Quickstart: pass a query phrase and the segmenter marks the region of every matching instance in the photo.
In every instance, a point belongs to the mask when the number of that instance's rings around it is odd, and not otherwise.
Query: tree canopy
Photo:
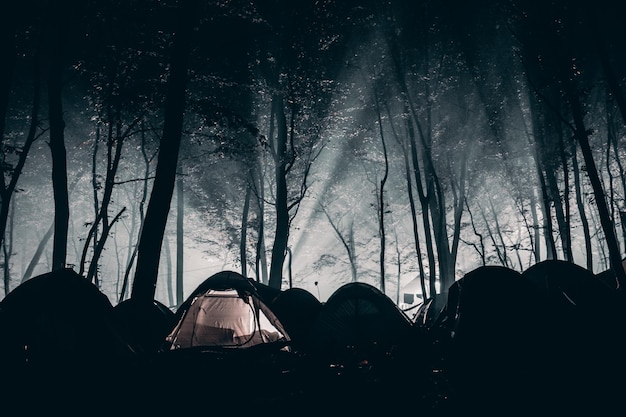
[[[376,285],[400,304],[400,289],[417,277],[422,295],[446,290],[459,276],[481,265],[494,264],[521,271],[544,259],[563,259],[596,272],[615,270],[615,287],[624,280],[622,261],[626,234],[626,172],[623,165],[626,121],[624,39],[620,31],[626,20],[605,1],[587,2],[522,0],[463,2],[454,0],[324,1],[255,0],[243,1],[142,0],[98,2],[31,0],[1,7],[0,55],[5,63],[0,69],[0,153],[2,172],[0,219],[4,295],[35,272],[75,266],[115,301],[132,295],[172,303],[176,256],[185,256],[183,284],[189,291],[209,275],[227,267],[276,288],[301,287],[323,299],[344,283],[356,280]],[[176,224],[174,204],[184,205],[184,221]],[[184,237],[175,252],[173,235],[177,227]]]

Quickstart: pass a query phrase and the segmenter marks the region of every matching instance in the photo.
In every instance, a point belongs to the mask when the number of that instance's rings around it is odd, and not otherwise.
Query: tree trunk
[[[100,127],[99,124],[96,128],[96,133],[94,142],[94,146],[92,154],[92,188],[93,198],[94,220],[85,241],[84,247],[80,263],[79,274],[83,275],[87,253],[91,240],[93,240],[94,252],[97,244],[98,238],[99,223],[101,214],[99,200],[99,190],[101,185],[98,179],[97,165],[98,161],[98,154],[100,138]],[[108,139],[109,143],[112,141],[112,122],[109,117]],[[94,276],[96,285],[97,285],[97,275]]]
[[[380,289],[383,294],[386,294],[385,283],[385,262],[386,242],[385,219],[385,208],[384,189],[388,178],[389,166],[386,141],[382,123],[381,112],[376,90],[374,93],[375,98],[377,119],[378,119],[379,132],[382,144],[384,163],[384,173],[378,188],[378,215],[379,227],[380,249],[379,263],[380,273]]]
[[[320,204],[321,210],[325,215],[337,237],[346,251],[350,263],[351,271],[352,282],[357,282],[357,269],[356,258],[355,254],[353,224],[352,219],[350,222],[348,228],[347,237],[343,234],[339,228],[338,222],[336,222],[331,218],[330,214],[326,208]]]
[[[463,215],[466,190],[467,160],[467,153],[463,153],[461,157],[461,163],[459,177],[458,191],[456,191],[456,187],[453,187],[454,192],[453,211],[453,228],[452,242],[450,247],[449,264],[449,269],[448,273],[452,280],[455,280],[455,276],[456,262],[458,254],[458,250],[462,225],[461,221]]]
[[[259,176],[256,202],[257,200],[258,218],[259,223],[258,230],[258,235],[256,245],[255,265],[256,271],[256,277],[258,281],[264,284],[268,284],[268,279],[267,260],[265,252],[264,225],[265,227],[264,218],[265,207],[264,196],[264,187],[265,187],[262,174],[260,172]]]
[[[4,261],[3,275],[4,281],[4,290],[5,296],[10,292],[11,272],[11,258],[13,253],[14,231],[15,209],[15,198],[12,198],[10,206],[8,230],[8,236],[5,236],[2,241],[2,245]],[[6,234],[6,228],[5,231]]]
[[[4,162],[5,152],[5,134],[8,106],[16,60],[16,46],[15,25],[16,21],[7,13],[2,16],[0,24],[0,56],[3,62],[0,66],[0,156],[2,162]],[[2,212],[0,215],[0,245],[4,237],[9,207],[9,199],[11,197],[7,191],[6,179],[4,169],[0,170],[0,200]],[[38,94],[38,88],[35,88],[36,94]]]
[[[414,128],[411,121],[407,121],[407,127],[410,147],[411,161],[413,168],[413,174],[418,193],[418,197],[420,201],[423,227],[424,228],[425,240],[429,269],[428,278],[429,288],[428,295],[433,298],[436,293],[435,281],[436,277],[434,270],[436,266],[434,244],[432,238],[432,232],[429,215],[430,196],[426,194],[424,188],[422,180],[419,159],[417,151],[417,142]]]
[[[176,202],[177,202],[176,225],[176,290],[175,305],[180,306],[184,301],[184,205],[184,184],[185,168],[181,161],[180,166],[180,172],[177,177],[176,186],[177,197]]]
[[[556,177],[551,168],[546,168],[546,176],[545,176],[549,192],[548,193],[550,201],[554,207],[555,215],[560,236],[563,254],[565,260],[572,262],[573,260],[571,253],[571,241],[569,238],[569,228],[561,200],[561,196]]]
[[[499,261],[502,266],[508,267],[508,262],[506,256],[506,249],[502,249],[496,239],[493,231],[490,225],[491,223],[487,217],[485,210],[480,204],[477,204],[482,218],[485,224],[489,238],[493,246]]]
[[[48,99],[50,134],[49,144],[52,160],[52,171],[51,175],[54,199],[54,219],[55,228],[53,240],[52,270],[58,270],[66,267],[69,218],[69,203],[67,183],[67,166],[64,133],[65,123],[63,118],[62,89],[63,60],[66,32],[66,26],[64,20],[64,11],[53,5],[50,17],[52,24],[50,35],[50,57],[48,79]]]
[[[471,210],[468,202],[466,197],[465,202],[466,210],[469,216],[470,222],[474,235],[478,238],[479,242],[479,246],[473,243],[469,243],[475,249],[479,256],[481,260],[481,265],[484,266],[486,265],[486,251],[484,242],[484,238],[482,234],[478,232],[472,211]]]
[[[427,293],[425,281],[425,272],[422,257],[417,214],[415,198],[413,192],[413,186],[411,176],[410,162],[406,144],[401,144],[403,155],[408,198],[411,212],[411,216],[413,237],[418,265],[419,277],[423,300],[427,298]]]
[[[166,293],[168,305],[170,306],[174,305],[174,291],[173,286],[172,261],[171,246],[169,237],[168,237],[167,232],[164,236],[163,250],[165,253],[165,272],[164,276],[166,277]]]
[[[573,263],[574,259],[572,247],[571,228],[571,217],[570,194],[569,170],[566,152],[563,138],[563,134],[560,130],[558,133],[559,153],[563,174],[563,207],[564,213],[563,226],[561,232],[561,240],[562,242],[564,255],[566,260]]]
[[[539,165],[537,168],[541,191],[542,193],[542,206],[541,204],[543,219],[544,239],[546,243],[547,253],[547,259],[551,260],[554,259],[558,259],[558,256],[554,239],[554,234],[551,211],[550,204],[550,199],[544,175]]]
[[[576,203],[581,221],[584,236],[586,259],[586,266],[588,270],[593,271],[593,254],[590,230],[582,195],[582,186],[580,176],[577,153],[576,142],[572,143],[572,164],[574,180],[575,194]]]
[[[170,72],[167,83],[167,92],[164,111],[164,125],[159,148],[159,156],[153,185],[139,242],[136,272],[131,294],[131,298],[139,300],[152,302],[155,294],[162,243],[174,187],[185,107],[185,98],[187,79],[188,62],[195,22],[196,8],[196,0],[186,0],[181,3],[178,29],[175,33],[173,42]]]
[[[536,263],[540,262],[541,258],[541,237],[539,221],[537,210],[537,204],[535,192],[537,188],[533,187],[530,194],[530,200],[531,214],[533,222],[533,237],[534,243],[533,248],[534,262]]]
[[[140,147],[145,165],[144,170],[144,179],[142,189],[142,195],[139,204],[139,235],[141,235],[141,231],[143,228],[145,217],[145,205],[148,195],[148,180],[150,173],[151,158],[149,158],[146,152],[145,129],[142,128],[141,133],[141,145]],[[138,244],[134,244],[128,260],[123,280],[121,289],[118,294],[119,301],[123,301],[126,296],[127,289],[129,285],[130,274],[138,251]],[[129,246],[133,237],[132,233],[129,237]],[[135,230],[134,226],[131,230]]]
[[[593,155],[588,139],[588,134],[584,123],[582,107],[577,96],[574,91],[574,86],[566,81],[566,94],[571,108],[575,129],[574,134],[580,146],[594,195],[602,228],[608,248],[611,268],[614,272],[616,276],[616,286],[619,290],[626,282],[626,273],[622,265],[622,259],[612,220],[610,216],[602,185],[593,156]]]
[[[23,170],[28,155],[33,144],[37,138],[37,129],[39,121],[39,117],[41,94],[41,83],[39,71],[39,62],[38,55],[36,55],[33,67],[33,93],[31,115],[28,133],[20,152],[18,161],[13,169],[8,185],[5,181],[4,173],[0,173],[2,178],[1,182],[0,197],[0,244],[5,236],[10,208],[11,203],[13,200],[16,187]],[[0,150],[5,143],[0,130]]]
[[[246,187],[246,192],[244,200],[244,204],[242,212],[241,230],[240,237],[240,251],[241,274],[245,277],[247,277],[247,244],[248,224],[248,220],[252,190],[250,186]]]
[[[275,152],[276,207],[276,226],[270,268],[269,287],[280,289],[282,284],[282,278],[283,266],[286,255],[289,233],[289,220],[287,187],[286,174],[288,133],[283,101],[282,97],[275,94],[272,100],[273,107],[273,111],[276,115],[277,130]]]
[[[496,235],[498,238],[499,245],[501,245],[501,249],[500,253],[502,256],[503,266],[510,268],[512,267],[511,263],[508,256],[506,243],[505,242],[503,233],[498,220],[498,214],[493,205],[493,199],[489,195],[489,205],[493,219],[495,230]]]
[[[36,249],[34,254],[24,272],[21,282],[25,282],[32,277],[34,271],[41,258],[41,256],[44,252],[46,246],[50,239],[53,235],[54,231],[54,223],[52,223],[46,232],[41,239]]]
[[[98,206],[98,191],[99,186],[96,175],[95,154],[97,150],[97,145],[94,149],[94,162],[92,174],[92,178],[94,190],[94,201],[96,212],[96,216],[85,242],[82,253],[79,273],[83,274],[85,266],[86,258],[90,243],[92,240],[94,245],[92,258],[88,270],[86,278],[98,285],[97,274],[98,270],[97,266],[101,255],[113,225],[125,209],[124,207],[113,221],[109,221],[109,208],[113,193],[115,182],[115,177],[117,173],[122,154],[122,150],[125,134],[122,133],[121,126],[121,122],[117,116],[115,134],[112,128],[113,122],[111,117],[109,117],[109,130],[107,142],[107,164],[101,204]],[[102,233],[98,236],[99,225],[102,225]],[[135,122],[128,127],[127,132],[134,127]],[[98,141],[99,137],[97,134],[96,138]]]

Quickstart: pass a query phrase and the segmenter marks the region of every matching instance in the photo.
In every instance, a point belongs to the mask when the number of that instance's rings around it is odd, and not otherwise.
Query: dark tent
[[[555,343],[561,343],[567,340],[567,344],[572,343],[588,353],[602,355],[607,351],[600,341],[609,342],[609,346],[614,345],[624,334],[624,320],[623,309],[618,292],[608,286],[590,271],[578,265],[560,260],[548,260],[536,264],[523,272],[523,276],[539,290],[543,297],[547,306],[546,317]],[[571,352],[575,350],[568,346],[567,351]]]
[[[134,348],[127,342],[120,324],[107,297],[93,284],[70,269],[64,269],[34,277],[15,288],[0,302],[0,332],[2,339],[0,346],[1,389],[5,400],[2,406],[10,409],[10,401],[15,401],[21,415],[37,414],[41,412],[52,413],[57,411],[67,413],[73,408],[88,403],[104,403],[103,395],[113,386],[123,391],[127,382],[131,387],[136,355]]]
[[[131,357],[134,353],[133,349],[126,339],[108,298],[93,284],[70,269],[64,269],[35,277],[21,284],[8,294],[0,303],[0,330],[4,340],[0,347],[0,361],[9,361],[14,364],[47,365],[64,367],[63,362],[90,363],[97,361],[115,360],[119,357]]]
[[[271,307],[285,327],[292,339],[292,345],[296,348],[302,350],[308,350],[307,343],[307,337],[318,317],[322,304],[313,294],[301,288],[291,288],[284,291],[275,298],[271,304]]]
[[[306,388],[321,398],[326,398],[330,405],[335,401],[346,406],[345,412],[357,414],[365,412],[375,413],[370,398],[388,396],[399,399],[409,396],[413,399],[415,407],[419,410],[419,399],[415,394],[426,380],[426,346],[414,328],[410,319],[392,300],[374,286],[361,282],[350,282],[339,287],[321,307],[318,317],[309,334],[311,373],[311,381],[316,381]],[[353,398],[361,401],[345,400]]]
[[[174,312],[162,303],[158,301],[154,300],[150,302],[139,301],[131,298],[121,302],[113,308],[119,320],[124,326],[129,338],[140,353],[152,353],[158,351],[162,346],[165,338],[173,328],[176,323]]]
[[[611,308],[615,301],[615,292],[603,281],[599,279],[590,271],[573,263],[560,260],[546,260],[532,266],[523,272],[523,276],[535,285],[548,300],[564,308],[570,308],[584,309],[590,312]]]
[[[290,340],[289,335],[274,313],[263,300],[250,280],[235,272],[223,271],[208,278],[195,289],[177,310],[175,316],[175,326],[166,339],[171,350],[196,347],[245,348],[261,344],[277,342],[286,345]]]
[[[597,278],[591,271],[572,263],[559,260],[551,260],[538,263],[523,272],[523,276],[539,290],[545,301],[545,321],[548,331],[544,341],[545,371],[542,376],[552,388],[556,398],[570,406],[572,411],[579,411],[584,407],[593,407],[595,411],[604,405],[608,410],[626,387],[623,374],[626,369],[623,352],[625,348],[626,330],[622,305],[616,291]]]
[[[437,331],[442,339],[445,369],[463,406],[472,408],[480,404],[496,404],[493,400],[511,401],[530,394],[531,384],[541,366],[537,353],[543,337],[542,319],[538,291],[516,271],[500,266],[481,266],[465,275],[450,286],[443,319]]]
[[[411,319],[395,305],[392,300],[375,287],[366,283],[358,282],[351,282],[340,287],[333,293],[323,305],[312,332],[313,343],[325,350],[343,349],[350,347],[361,349],[365,352],[373,348],[380,349],[391,348],[395,345],[403,343],[408,335],[412,333]]]
[[[399,361],[407,359],[404,355],[410,352],[413,360],[406,363],[407,373],[414,363],[421,362],[415,352],[422,349],[416,345],[419,341],[410,319],[392,300],[372,285],[360,282],[351,282],[339,287],[322,306],[317,319],[309,334],[309,347],[322,361],[346,368],[360,367],[364,364],[368,367],[375,367],[382,370],[389,367],[394,367]]]

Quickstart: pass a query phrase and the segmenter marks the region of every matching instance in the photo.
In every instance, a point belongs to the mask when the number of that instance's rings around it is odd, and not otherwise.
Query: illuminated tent
[[[291,338],[284,326],[257,290],[253,282],[237,272],[221,271],[211,276],[195,288],[175,312],[173,327],[165,338],[162,348],[151,357],[145,369],[152,401],[162,399],[157,415],[176,414],[196,414],[200,411],[213,415],[238,413],[267,408],[266,402],[274,399],[277,392],[286,392],[294,387],[291,379],[294,355],[291,345]],[[178,381],[172,384],[163,385],[162,381]]]
[[[246,348],[260,344],[275,343],[288,345],[290,338],[285,329],[274,313],[262,299],[253,284],[239,273],[228,271],[222,271],[208,278],[196,288],[177,310],[175,316],[175,326],[166,338],[166,342],[171,350],[199,347],[228,348]]]

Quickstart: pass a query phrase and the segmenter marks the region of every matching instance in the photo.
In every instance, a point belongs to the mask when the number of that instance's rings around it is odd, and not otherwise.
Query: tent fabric
[[[546,260],[533,265],[522,273],[524,277],[532,283],[548,299],[552,302],[580,309],[598,310],[614,302],[616,292],[603,281],[599,279],[591,271],[573,263],[561,260]]]
[[[442,337],[440,347],[443,357],[442,365],[459,403],[476,406],[483,404],[518,404],[522,398],[534,396],[542,389],[535,384],[542,369],[541,352],[544,336],[542,324],[542,312],[538,291],[516,271],[502,266],[489,265],[479,267],[469,272],[450,286],[444,312],[445,316],[440,322],[441,329],[435,329]]]
[[[554,394],[558,402],[572,407],[573,411],[579,411],[572,400],[586,398],[592,403],[619,398],[626,388],[626,380],[623,376],[626,371],[626,362],[623,358],[623,353],[626,348],[626,324],[623,304],[617,290],[609,286],[584,267],[562,260],[546,260],[533,265],[521,274],[538,289],[544,300],[544,322],[547,329],[542,348],[542,353],[545,358],[541,378]]]
[[[118,321],[107,297],[93,284],[69,268],[36,276],[14,288],[0,303],[0,368],[2,372],[0,383],[4,409],[9,410],[20,410],[21,415],[81,415],[93,410],[94,404],[98,404],[98,413],[113,415],[117,410],[108,410],[109,404],[102,397],[114,386],[122,393],[136,387],[137,374],[133,371],[139,360],[136,350],[127,340],[122,324]]]
[[[274,298],[271,307],[284,325],[292,339],[294,346],[301,348],[306,348],[307,340],[308,335],[316,321],[323,304],[310,292],[301,288],[289,288]]]
[[[306,355],[312,365],[312,379],[327,378],[332,383],[328,389],[342,391],[349,384],[358,391],[369,389],[367,381],[377,381],[396,392],[400,398],[407,387],[418,391],[428,378],[429,349],[423,334],[413,324],[408,316],[387,296],[377,288],[364,282],[350,282],[336,289],[321,307],[316,321],[309,333]]]
[[[518,353],[531,348],[529,344],[533,341],[533,335],[538,331],[542,316],[538,291],[518,272],[502,266],[482,266],[469,272],[450,286],[445,311],[445,325],[450,338],[458,348],[459,353],[466,357],[483,358],[490,361],[496,358],[504,359],[514,352]]]
[[[179,308],[175,316],[176,327],[165,337],[170,350],[199,347],[244,348],[266,343],[279,342],[288,343],[291,339],[284,327],[274,313],[262,299],[250,281],[237,272],[223,271],[208,278],[196,288]]]
[[[97,359],[104,361],[122,357],[131,358],[136,352],[129,343],[108,299],[96,286],[71,269],[67,268],[34,277],[15,288],[0,302],[0,331],[4,340],[0,347],[2,360],[9,358],[19,361],[42,362],[53,361],[58,362],[62,358],[73,361]],[[19,352],[19,358],[12,357]]]
[[[533,265],[521,274],[539,290],[545,301],[545,322],[550,328],[550,339],[554,350],[566,353],[574,360],[580,351],[587,355],[610,357],[607,353],[616,346],[624,346],[623,340],[626,340],[624,306],[618,292],[608,286],[590,271],[578,265],[560,260],[548,260]]]
[[[137,350],[143,353],[156,352],[161,348],[164,339],[169,333],[176,323],[174,320],[174,312],[162,303],[156,300],[149,302],[131,298],[123,301],[114,306],[114,310],[120,322],[122,322],[129,339]]]
[[[320,310],[317,320],[311,332],[312,343],[317,349],[331,351],[344,349],[348,346],[364,349],[375,347],[383,350],[410,339],[413,331],[411,322],[407,315],[395,305],[392,300],[375,287],[369,284],[361,282],[350,282],[340,287],[329,297]]]

